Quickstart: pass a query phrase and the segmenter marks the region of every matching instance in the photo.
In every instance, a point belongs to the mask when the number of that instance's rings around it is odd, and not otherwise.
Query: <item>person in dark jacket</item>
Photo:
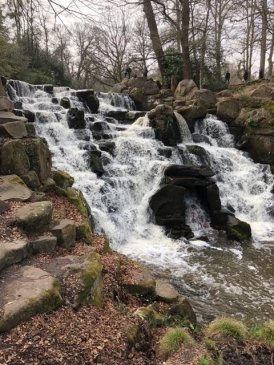
[[[243,78],[245,83],[247,83],[247,82],[249,78],[249,74],[248,70],[245,70],[244,73]]]
[[[132,70],[129,65],[128,65],[126,69],[125,70],[125,77],[128,77],[130,80]]]
[[[225,81],[228,86],[230,82],[230,73],[228,70],[225,75]]]

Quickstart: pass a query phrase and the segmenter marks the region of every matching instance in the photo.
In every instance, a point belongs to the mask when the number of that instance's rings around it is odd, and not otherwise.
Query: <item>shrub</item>
[[[182,344],[188,345],[192,345],[194,341],[187,331],[183,328],[178,327],[176,328],[170,328],[162,338],[160,342],[160,351],[164,358],[168,358],[171,354],[175,353],[179,349]]]
[[[219,318],[221,319],[217,319],[210,323],[206,330],[206,336],[209,337],[215,337],[219,335],[228,335],[234,337],[238,339],[244,339],[246,336],[247,330],[245,325],[241,322],[237,320],[230,318]]]

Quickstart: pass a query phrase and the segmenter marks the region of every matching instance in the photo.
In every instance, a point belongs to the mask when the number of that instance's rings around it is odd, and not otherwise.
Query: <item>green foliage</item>
[[[254,339],[262,343],[262,344],[274,347],[274,321],[269,321],[264,324],[258,325],[253,326],[249,331],[249,336],[253,339]]]
[[[160,351],[164,358],[167,358],[174,353],[179,350],[179,349],[183,344],[188,346],[193,345],[194,341],[187,331],[187,330],[183,328],[178,327],[176,328],[172,328],[167,331],[160,341]]]
[[[206,336],[210,338],[221,337],[225,335],[231,336],[238,339],[243,339],[245,338],[247,333],[247,329],[245,325],[241,322],[237,320],[230,318],[219,318],[221,319],[217,319],[210,323],[205,332]]]
[[[214,365],[216,364],[209,354],[205,353],[206,354],[201,355],[198,360],[198,365]]]

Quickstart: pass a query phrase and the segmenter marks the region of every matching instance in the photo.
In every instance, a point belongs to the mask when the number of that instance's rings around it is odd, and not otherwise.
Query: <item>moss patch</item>
[[[81,191],[78,190],[73,188],[68,188],[66,191],[66,195],[68,199],[72,204],[76,206],[76,207],[79,211],[81,213],[85,216],[88,217],[89,215],[88,205]]]
[[[241,322],[237,320],[230,318],[219,318],[221,319],[217,319],[210,323],[205,332],[206,336],[210,338],[214,338],[214,339],[219,337],[228,336],[226,335],[239,339],[243,339],[246,337],[247,333],[247,329],[245,325]]]
[[[251,328],[249,332],[251,339],[254,339],[262,344],[267,346],[274,347],[274,321],[269,321],[264,324],[260,325],[256,325],[252,327]]]
[[[193,345],[194,341],[193,339],[185,329],[178,327],[179,328],[175,328],[169,329],[160,341],[160,351],[163,357],[166,359],[174,353],[178,351],[182,344],[183,345],[189,346]]]
[[[88,220],[85,221],[85,222],[76,226],[76,239],[78,240],[82,239],[88,244],[92,244],[93,242],[93,233]]]

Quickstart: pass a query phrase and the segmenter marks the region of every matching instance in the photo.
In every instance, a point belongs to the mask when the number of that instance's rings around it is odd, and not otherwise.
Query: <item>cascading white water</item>
[[[270,171],[269,166],[254,163],[247,154],[234,148],[234,140],[227,127],[223,122],[212,116],[209,116],[202,121],[196,123],[195,132],[208,136],[212,144],[203,143],[201,144],[210,157],[211,168],[215,171],[222,203],[225,207],[229,205],[235,209],[235,213],[238,218],[251,224],[253,237],[257,242],[264,241],[273,241],[274,237],[274,219],[273,221],[274,208],[273,195],[271,191],[274,184],[274,178]]]
[[[201,313],[248,315],[267,318],[273,309],[272,297],[274,293],[272,282],[273,262],[264,252],[253,247],[242,248],[234,243],[226,244],[216,232],[208,243],[200,239],[189,241],[183,239],[176,240],[166,237],[162,228],[153,224],[148,207],[148,201],[153,192],[157,190],[161,181],[164,167],[172,163],[180,163],[182,159],[175,148],[170,159],[158,152],[164,145],[154,139],[154,131],[150,128],[131,125],[120,128],[118,122],[114,124],[108,123],[103,116],[104,110],[121,110],[120,104],[116,107],[112,105],[111,99],[103,93],[99,94],[101,114],[86,114],[87,127],[82,141],[73,129],[68,128],[65,109],[51,102],[52,95],[48,95],[44,91],[32,89],[30,94],[18,97],[23,103],[23,107],[36,113],[36,132],[46,139],[52,153],[54,167],[67,171],[75,177],[75,187],[82,190],[90,206],[98,230],[104,231],[110,239],[113,247],[121,252],[148,264],[157,272],[167,276],[173,280],[183,292],[190,296],[192,301]],[[214,120],[215,132],[208,128],[210,117],[205,122],[197,126],[199,133],[208,134],[213,146],[202,144],[210,156],[211,165],[217,173],[217,178],[224,204],[228,202],[241,214],[240,206],[246,202],[241,203],[241,192],[238,187],[244,175],[243,168],[250,168],[255,177],[259,167],[240,152],[233,148],[232,139],[222,122]],[[90,130],[90,117],[95,121],[105,121],[114,133],[115,151],[114,156],[102,151],[105,173],[100,179],[89,168],[87,145],[92,144],[99,147]],[[205,213],[201,210],[198,202],[190,196],[188,222],[197,225],[196,231],[208,233],[208,221]],[[64,96],[69,97],[72,103],[80,108],[84,108],[83,104],[73,95],[74,91],[66,88],[55,88],[55,96],[59,100]],[[230,162],[230,157],[240,156],[239,164]],[[186,162],[191,161],[193,156],[189,152],[184,158]],[[245,194],[250,198],[251,192],[246,189]],[[230,180],[233,187],[233,191],[229,191]],[[196,156],[193,160],[198,164],[199,160]],[[233,193],[232,199],[225,196]],[[262,306],[258,314],[257,306]],[[271,245],[268,249],[274,251]]]

